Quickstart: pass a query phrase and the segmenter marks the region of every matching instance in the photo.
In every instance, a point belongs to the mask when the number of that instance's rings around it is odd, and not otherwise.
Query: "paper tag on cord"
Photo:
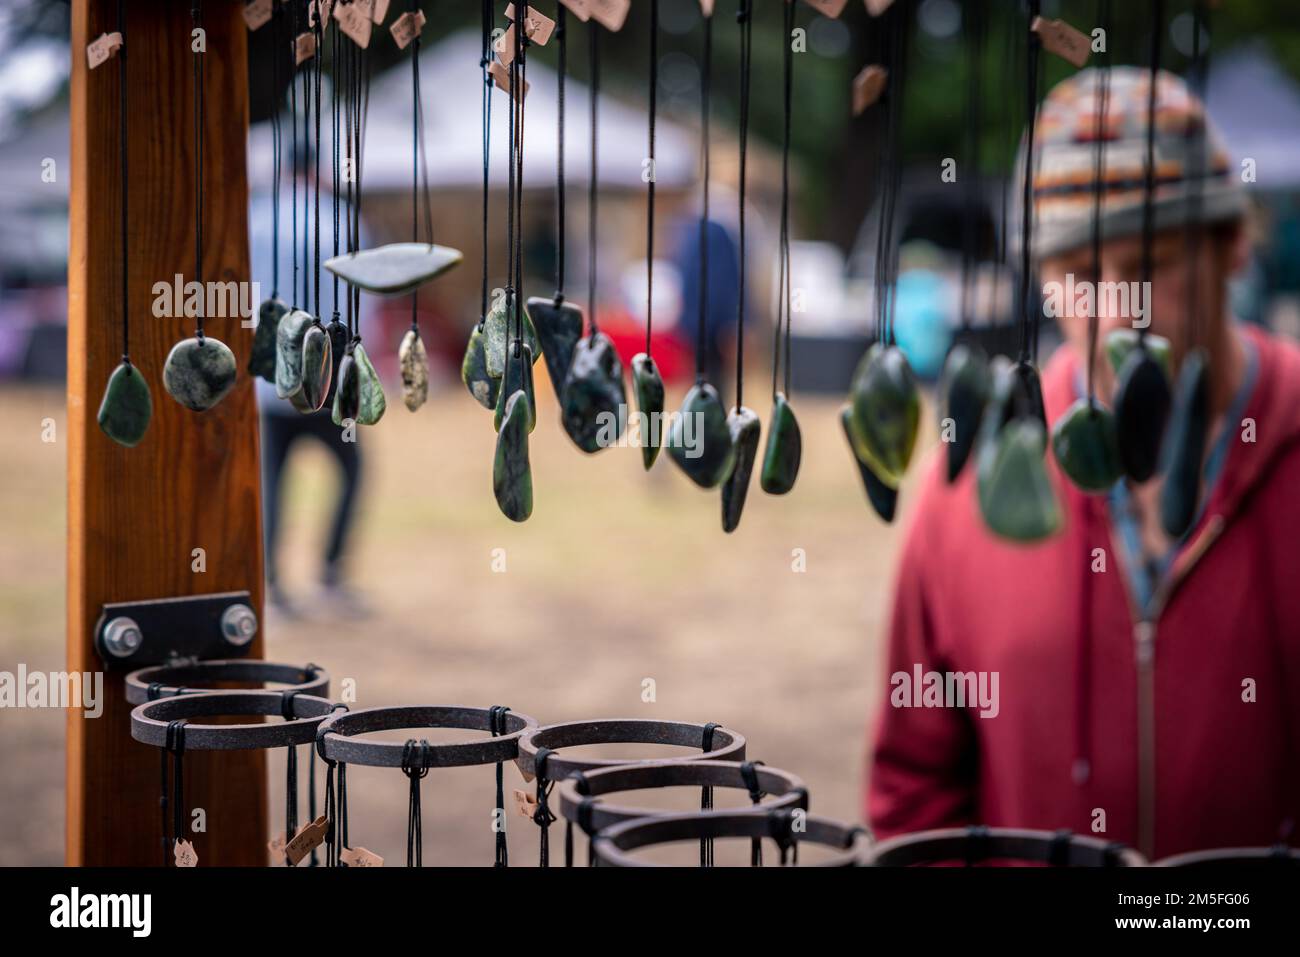
[[[826,17],[834,18],[838,18],[847,4],[847,0],[805,0],[808,4],[817,10]]]
[[[853,96],[852,109],[855,116],[861,115],[865,110],[878,100],[884,90],[888,75],[887,71],[884,67],[877,65],[869,65],[856,76],[853,85]]]
[[[377,25],[382,24],[387,15],[389,8],[389,0],[365,0],[371,7],[371,20]]]
[[[328,26],[331,16],[331,8],[335,0],[312,0],[310,7],[309,18],[308,22],[314,30],[316,23],[316,19],[318,15],[324,17],[320,20],[322,31]]]
[[[631,4],[631,0],[588,0],[589,15],[611,32],[618,32],[625,23]]]
[[[113,32],[103,34],[87,46],[88,67],[93,70],[115,54],[123,46],[123,39],[120,33]]]
[[[894,0],[865,0],[865,5],[869,14],[874,17],[881,16],[892,4]]]
[[[254,32],[269,21],[273,13],[273,0],[249,0],[243,6],[243,15],[248,29]]]
[[[540,46],[546,46],[555,28],[555,21],[541,13],[532,7],[528,5],[525,16],[525,34],[530,41]],[[505,16],[512,21],[515,19],[515,8],[513,2],[506,7]]]
[[[503,91],[510,93],[511,81],[508,69],[499,62],[494,60],[488,67],[487,71],[493,79],[496,86]],[[525,99],[531,85],[526,80],[522,87],[522,94]]]
[[[1041,17],[1036,17],[1031,24],[1031,30],[1038,34],[1044,48],[1079,68],[1083,67],[1089,58],[1091,46],[1088,36],[1061,19],[1047,20]]]
[[[359,48],[366,49],[370,41],[373,28],[373,23],[359,3],[336,5],[334,9],[334,18],[338,21],[340,30],[354,42]]]
[[[422,30],[426,22],[425,14],[421,11],[413,13],[409,12],[402,14],[390,27],[390,31],[399,49],[405,49]]]
[[[284,832],[279,832],[272,840],[268,842],[268,850],[271,852],[272,860],[277,863],[283,863],[285,859],[286,841]]]
[[[700,0],[700,4],[702,15],[705,17],[711,17],[714,9],[714,0]]]
[[[295,866],[313,850],[324,842],[328,829],[327,818],[323,815],[302,827],[285,848],[285,856],[291,867]]]
[[[588,21],[590,17],[590,0],[559,0],[572,13],[584,22]]]
[[[316,52],[316,46],[315,35],[311,33],[302,33],[297,36],[295,40],[295,61],[296,65],[300,65],[313,57]]]
[[[515,25],[512,23],[493,43],[493,48],[502,66],[508,67],[514,59],[516,41],[515,37]]]
[[[198,859],[197,855],[191,842],[186,840],[176,840],[174,844],[173,852],[175,865],[178,867],[196,867]]]
[[[349,867],[383,867],[383,858],[363,847],[345,848],[340,851],[339,859],[342,864]]]
[[[522,817],[532,820],[536,811],[537,801],[535,795],[529,793],[518,789],[513,791],[517,813]]]

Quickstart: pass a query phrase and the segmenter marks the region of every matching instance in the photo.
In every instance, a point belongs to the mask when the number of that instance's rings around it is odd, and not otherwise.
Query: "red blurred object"
[[[676,326],[651,331],[651,354],[665,382],[679,382],[691,376],[694,368],[692,347],[679,334]],[[613,341],[625,369],[630,370],[631,359],[646,348],[645,330],[639,319],[621,308],[612,308],[601,306],[597,316],[601,330]]]

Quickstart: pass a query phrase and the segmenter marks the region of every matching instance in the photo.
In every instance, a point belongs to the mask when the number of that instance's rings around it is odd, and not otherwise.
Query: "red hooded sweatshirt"
[[[865,813],[878,838],[930,828],[972,825],[1071,830],[1133,845],[1150,859],[1198,849],[1297,843],[1300,818],[1300,587],[1296,560],[1300,545],[1300,349],[1250,329],[1256,355],[1255,380],[1241,418],[1254,421],[1254,442],[1244,441],[1242,422],[1228,422],[1227,456],[1197,524],[1182,543],[1147,612],[1136,612],[1104,496],[1084,495],[1065,481],[1048,455],[1065,518],[1063,530],[1041,545],[1017,545],[992,536],[978,515],[971,464],[948,486],[938,454],[928,464],[899,567],[886,673],[997,672],[997,710],[966,707],[894,707],[888,687],[875,729]],[[1061,348],[1042,374],[1049,422],[1076,399],[1077,361],[1071,349]]]

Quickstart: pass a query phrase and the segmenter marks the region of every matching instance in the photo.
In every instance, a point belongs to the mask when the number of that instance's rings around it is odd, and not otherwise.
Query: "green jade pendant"
[[[1173,409],[1162,452],[1161,470],[1164,476],[1160,499],[1160,519],[1165,532],[1177,540],[1184,537],[1195,521],[1201,490],[1201,478],[1209,427],[1209,361],[1205,350],[1197,348],[1187,354],[1182,362],[1176,385]]]
[[[361,342],[357,340],[353,347],[352,354],[357,367],[359,400],[356,420],[358,424],[372,426],[378,423],[386,410],[386,400],[380,379]]]
[[[896,510],[898,491],[881,482],[869,466],[858,456],[851,422],[852,414],[851,407],[847,405],[841,409],[840,418],[845,437],[857,468],[870,505],[879,517],[886,523],[892,523]]]
[[[333,373],[332,345],[330,335],[319,322],[313,322],[305,332],[302,343],[302,386],[300,393],[302,406],[309,412],[318,411],[323,407],[329,394]]]
[[[801,433],[794,413],[784,394],[777,391],[774,401],[760,477],[760,485],[765,493],[777,495],[786,494],[794,487],[801,461]]]
[[[198,412],[207,411],[219,403],[233,389],[237,376],[237,361],[232,351],[222,342],[209,336],[201,338],[195,337],[182,340],[173,347],[166,360],[163,372],[164,387],[170,395],[187,408]]]
[[[273,297],[260,304],[258,315],[258,322],[247,367],[247,371],[252,375],[260,377],[268,382],[274,383],[277,351],[277,332],[280,319],[289,311],[289,307],[280,299]]]
[[[493,463],[493,490],[499,508],[506,517],[516,522],[526,521],[531,515],[533,506],[533,490],[528,447],[529,421],[533,416],[528,407],[528,399],[521,390],[508,397],[505,404],[501,428],[498,434]]]
[[[314,318],[304,310],[293,309],[286,313],[280,320],[277,328],[275,382],[277,397],[287,399],[302,389],[303,367],[302,346],[304,337]]]
[[[508,296],[498,296],[498,304],[491,308],[483,324],[483,329],[486,372],[491,378],[500,380],[504,375],[507,353],[507,344],[515,338],[514,319]],[[534,362],[539,358],[541,351],[532,322],[525,310],[521,318],[523,329],[523,341],[528,345]]]
[[[743,406],[730,412],[727,419],[727,424],[735,452],[733,469],[722,485],[722,525],[725,532],[730,533],[738,527],[744,508],[761,435],[761,425],[757,414],[750,409]]]
[[[663,416],[665,396],[664,384],[657,366],[651,356],[645,353],[638,353],[632,360],[632,376],[640,420],[640,438],[643,466],[647,471],[652,467],[657,458],[663,443],[660,429]]]
[[[701,379],[686,394],[679,414],[673,420],[668,440],[668,452],[671,459],[701,488],[710,489],[717,487],[730,475],[735,464],[736,449],[728,423],[727,413],[714,387]]]
[[[946,358],[939,386],[941,413],[941,420],[941,435],[946,427],[952,429],[952,438],[944,437],[947,453],[947,482],[954,482],[968,460],[978,435],[980,423],[991,387],[991,374],[988,360],[982,349],[957,343]]]
[[[331,417],[334,424],[341,427],[350,422],[355,424],[360,411],[360,388],[359,369],[351,348],[346,348],[337,372]]]
[[[870,348],[855,372],[851,389],[852,434],[858,456],[870,465],[877,478],[892,488],[897,488],[910,461],[919,428],[920,398],[914,375],[902,351],[895,346],[885,347],[878,343]]]
[[[483,324],[477,324],[472,330],[467,344],[461,370],[462,381],[475,400],[488,409],[494,409],[497,405],[500,382],[500,378],[493,378],[487,373],[485,339],[485,328]]]
[[[536,423],[536,412],[533,373],[533,359],[528,345],[516,339],[512,341],[511,356],[507,363],[499,394],[498,405],[494,415],[494,427],[499,432],[504,418],[505,408],[508,398],[514,396],[516,392],[522,392],[527,400],[526,404],[528,428],[529,434],[534,430]]]
[[[427,353],[417,328],[411,328],[406,332],[399,346],[399,363],[402,382],[403,402],[410,412],[415,412],[427,401],[428,391],[428,362]]]
[[[152,403],[150,390],[141,371],[125,359],[109,377],[98,413],[98,424],[105,435],[120,445],[130,448],[138,444],[146,433],[152,416]]]
[[[454,248],[425,243],[403,242],[339,255],[324,261],[325,268],[357,288],[380,295],[393,296],[408,294],[460,263],[464,255]]]
[[[565,301],[560,294],[553,298],[541,297],[530,297],[525,304],[526,312],[534,327],[538,343],[554,390],[558,394],[570,367],[577,342],[581,339],[583,330],[583,314],[579,308]]]
[[[574,443],[583,451],[592,454],[607,446],[617,444],[625,424],[626,400],[621,361],[611,340],[603,333],[597,332],[578,342],[559,397],[563,427]]]
[[[1052,449],[1059,466],[1072,484],[1087,493],[1100,493],[1108,491],[1123,475],[1119,457],[1114,418],[1109,409],[1085,397],[1078,400],[1055,422],[1051,434]]]

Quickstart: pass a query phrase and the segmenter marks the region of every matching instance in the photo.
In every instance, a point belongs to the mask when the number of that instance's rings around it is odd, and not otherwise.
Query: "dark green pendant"
[[[356,420],[359,424],[370,426],[378,423],[386,410],[386,400],[379,377],[361,343],[357,341],[352,351],[358,374],[359,403]]]
[[[1117,376],[1122,372],[1125,362],[1132,351],[1142,345],[1160,365],[1168,378],[1172,378],[1170,374],[1170,344],[1168,339],[1150,333],[1144,339],[1137,330],[1125,327],[1114,330],[1107,335],[1105,346],[1106,354],[1112,369]]]
[[[473,398],[486,408],[493,409],[497,405],[500,379],[488,375],[486,363],[485,334],[483,325],[476,325],[470,335],[462,365],[462,380]]]
[[[991,388],[991,374],[987,357],[981,348],[957,344],[952,348],[946,359],[939,387],[941,414],[941,422],[940,432],[947,449],[947,482],[952,483],[962,470],[975,444],[984,410]]]
[[[133,447],[139,443],[147,432],[152,413],[152,404],[150,391],[142,372],[125,359],[114,371],[109,378],[98,413],[98,423],[101,429],[110,439],[127,448]]]
[[[673,461],[701,488],[714,489],[729,476],[735,464],[736,449],[729,430],[727,413],[714,387],[707,382],[699,381],[687,393],[680,411],[673,420],[667,443],[668,452]]]
[[[792,409],[783,393],[775,394],[759,484],[766,493],[779,495],[788,493],[794,487],[801,461],[801,432]]]
[[[417,328],[411,328],[405,334],[399,347],[399,363],[402,381],[403,402],[410,412],[415,412],[427,401],[428,389],[428,364],[427,353]]]
[[[251,375],[258,376],[269,382],[274,383],[277,351],[277,332],[280,319],[288,312],[289,308],[283,301],[273,297],[263,302],[259,308],[259,316],[247,368]]]
[[[902,351],[895,346],[884,347],[879,342],[870,348],[855,372],[851,389],[852,431],[857,455],[870,465],[878,479],[893,488],[897,488],[913,453],[919,425],[920,397],[914,376]]]
[[[1120,373],[1114,397],[1114,410],[1119,456],[1125,474],[1138,484],[1147,481],[1154,475],[1158,464],[1160,449],[1170,410],[1171,398],[1168,380],[1160,362],[1146,349],[1140,347],[1129,352]]]
[[[1172,414],[1164,442],[1161,464],[1164,477],[1160,500],[1160,515],[1162,527],[1173,539],[1181,539],[1191,527],[1196,517],[1201,487],[1201,476],[1209,426],[1209,364],[1206,352],[1198,347],[1184,357],[1177,380]]]
[[[509,297],[503,295],[489,311],[483,326],[486,373],[493,379],[501,379],[504,374],[507,355],[507,343],[515,338],[513,311],[509,304]],[[522,316],[523,340],[529,347],[534,363],[541,353],[534,326],[525,309]]]
[[[352,337],[345,324],[335,317],[324,327],[329,337],[332,369],[331,370],[331,386],[330,391],[326,398],[326,404],[332,407],[333,393],[337,383],[338,371]]]
[[[164,385],[169,394],[181,404],[194,411],[207,411],[220,402],[233,389],[237,376],[237,362],[233,353],[224,343],[212,337],[196,338],[183,339],[173,347],[166,360],[163,372]]]
[[[288,311],[281,319],[277,326],[275,379],[276,393],[280,398],[287,399],[302,388],[303,367],[302,362],[302,340],[313,321],[312,316],[305,311],[296,309]]]
[[[1051,435],[1051,443],[1057,462],[1068,479],[1083,492],[1098,493],[1108,491],[1124,475],[1119,457],[1114,417],[1110,410],[1087,398],[1080,398],[1054,424]]]
[[[312,413],[323,407],[328,396],[333,374],[332,346],[329,334],[319,322],[313,322],[305,332],[302,343],[302,403]]]
[[[730,533],[738,527],[744,507],[761,435],[761,425],[757,414],[750,409],[743,406],[730,412],[727,418],[727,425],[735,451],[733,468],[722,484],[722,525],[725,532]]]
[[[660,431],[664,408],[665,392],[663,380],[653,358],[645,353],[638,353],[632,360],[632,375],[640,419],[640,441],[644,468],[648,471],[656,460],[663,443]]]
[[[504,408],[509,397],[518,392],[523,392],[527,400],[528,420],[528,432],[532,433],[536,423],[536,412],[533,373],[533,360],[528,346],[515,339],[512,343],[511,356],[507,363],[499,394],[498,404],[494,416],[494,426],[499,433],[504,416]]]
[[[564,301],[561,295],[553,298],[541,297],[530,297],[525,304],[526,311],[535,329],[537,338],[553,388],[557,393],[564,381],[571,363],[575,347],[583,333],[583,315],[579,308]]]
[[[346,349],[337,372],[332,410],[332,420],[335,425],[342,427],[348,421],[355,423],[359,415],[360,401],[360,383],[358,366],[350,349]]]
[[[1048,428],[1040,377],[1037,369],[1030,361],[1018,361],[1012,368],[1014,379],[1012,410],[1015,417],[1025,417],[1035,419],[1046,433]]]
[[[560,393],[562,423],[568,435],[584,452],[593,453],[604,447],[617,443],[625,423],[626,401],[621,362],[612,341],[603,333],[597,332],[577,343],[570,367]]]
[[[841,409],[840,416],[843,430],[870,504],[879,517],[887,523],[892,523],[895,516],[898,492],[881,482],[868,465],[857,456],[851,421],[852,414],[850,406],[846,405]]]
[[[533,490],[529,458],[528,437],[530,420],[535,417],[528,407],[528,397],[520,390],[509,396],[505,404],[503,418],[496,445],[493,469],[493,487],[496,500],[503,514],[514,522],[523,522],[530,517],[533,506]]]
[[[977,458],[977,482],[979,507],[985,522],[996,535],[1012,541],[1027,543],[1041,541],[1061,528],[1062,516],[1044,461],[1046,434],[1040,423],[1032,417],[1016,418],[1004,426],[992,441],[981,444]]]

